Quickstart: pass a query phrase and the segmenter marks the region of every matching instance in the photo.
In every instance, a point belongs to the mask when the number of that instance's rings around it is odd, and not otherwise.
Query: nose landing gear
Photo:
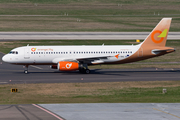
[[[28,65],[25,65],[25,68],[24,73],[27,74],[28,74]]]

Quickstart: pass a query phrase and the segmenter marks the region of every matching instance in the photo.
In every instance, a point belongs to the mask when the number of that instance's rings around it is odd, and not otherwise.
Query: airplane
[[[24,73],[28,74],[28,66],[31,65],[50,65],[52,69],[56,69],[60,71],[74,71],[79,70],[79,72],[88,74],[90,71],[88,68],[89,65],[110,64],[121,64],[139,61],[163,55],[169,53],[173,52],[176,50],[173,48],[169,47],[165,47],[166,42],[171,22],[172,18],[163,18],[146,38],[143,42],[137,45],[87,45],[77,46],[73,45],[69,46],[29,46],[29,45],[21,47],[16,48],[12,50],[7,54],[3,56],[2,60],[5,62],[18,65],[24,65],[25,67]]]

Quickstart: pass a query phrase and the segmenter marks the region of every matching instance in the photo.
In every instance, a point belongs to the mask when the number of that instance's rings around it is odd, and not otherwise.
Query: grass
[[[31,32],[38,31],[49,31],[54,32],[52,31],[61,32],[75,31],[74,32],[78,31],[82,31],[82,32],[86,31],[101,32],[99,31],[114,32],[133,32],[131,31],[138,32],[150,32],[157,24],[163,17],[164,16],[144,16],[146,17],[138,16],[128,16],[124,17],[120,16],[0,16],[0,27],[1,27],[0,31],[33,31]],[[176,16],[178,17],[173,17],[173,18],[170,31],[180,31],[180,28],[177,26],[180,26],[180,17]],[[80,22],[76,21],[80,19]]]
[[[46,0],[0,0],[0,15],[51,15],[49,16],[0,16],[0,31],[126,31],[146,31],[150,32],[159,21],[164,17],[172,17],[173,21],[171,27],[171,31],[180,31],[180,25],[179,2],[176,0],[166,0],[162,2],[161,0],[156,1],[154,0],[138,0],[134,1],[126,0],[119,0],[121,1],[113,0],[112,1],[106,0]],[[81,22],[77,22],[78,19]]]
[[[158,102],[165,103],[175,103],[180,102],[180,81],[163,81],[143,82],[137,81],[139,82],[112,82],[90,83],[69,83],[35,84],[16,84],[0,85],[0,93],[1,97],[0,100],[0,104],[27,104],[38,103],[36,104],[45,103],[135,103],[160,103]],[[11,93],[11,88],[17,88],[19,91],[16,93]],[[163,94],[161,90],[165,88],[167,89],[167,93]]]

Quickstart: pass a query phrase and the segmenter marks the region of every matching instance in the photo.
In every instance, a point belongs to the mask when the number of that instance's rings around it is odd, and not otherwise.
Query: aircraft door
[[[138,51],[138,57],[143,57],[143,48],[141,46]]]
[[[24,50],[24,59],[30,59],[30,52],[28,47],[27,46]]]

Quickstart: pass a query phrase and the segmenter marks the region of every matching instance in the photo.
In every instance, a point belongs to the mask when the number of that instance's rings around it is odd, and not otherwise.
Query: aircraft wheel
[[[25,72],[23,73],[28,74],[28,71],[26,70],[23,71]]]
[[[79,69],[79,72],[85,74],[89,74],[90,72],[90,70],[88,69]]]
[[[89,69],[85,69],[85,73],[88,74],[90,73],[90,70]]]

